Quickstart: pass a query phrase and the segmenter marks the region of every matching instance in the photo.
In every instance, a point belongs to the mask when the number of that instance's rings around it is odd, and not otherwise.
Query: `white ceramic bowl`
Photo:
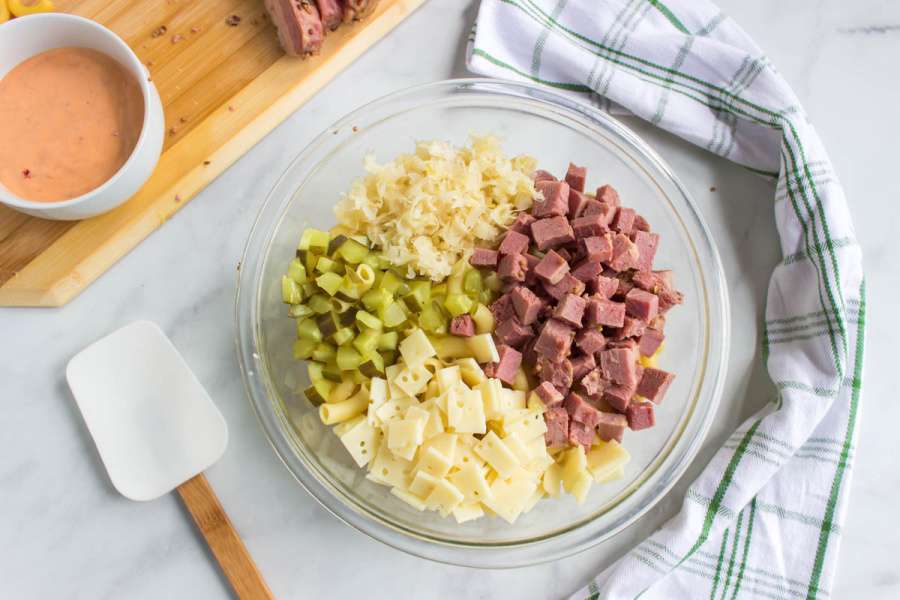
[[[96,22],[77,16],[60,13],[44,13],[17,18],[0,25],[0,80],[16,66],[34,55],[59,47],[85,47],[104,53],[120,63],[138,81],[144,101],[144,119],[141,132],[131,156],[111,178],[90,192],[68,200],[56,202],[35,202],[16,197],[0,184],[0,203],[18,211],[37,217],[59,220],[71,220],[87,218],[115,208],[131,197],[151,175],[161,153],[165,128],[162,104],[156,88],[148,79],[149,73],[131,49],[114,33]]]

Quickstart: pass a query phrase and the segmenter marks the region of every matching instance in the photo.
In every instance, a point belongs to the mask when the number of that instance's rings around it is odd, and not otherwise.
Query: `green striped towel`
[[[646,599],[829,598],[834,574],[858,427],[865,314],[865,290],[860,253],[843,193],[820,141],[791,89],[743,30],[706,0],[526,0],[483,0],[468,55],[470,70],[495,77],[530,80],[621,108],[752,170],[777,178],[774,212],[784,258],[772,275],[767,298],[763,356],[777,393],[770,405],[739,427],[691,485],[679,513],[652,536],[600,574],[573,598]]]

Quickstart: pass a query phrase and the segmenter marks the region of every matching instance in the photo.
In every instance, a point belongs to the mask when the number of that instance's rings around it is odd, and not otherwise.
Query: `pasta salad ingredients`
[[[404,154],[384,164],[378,164],[372,156],[367,157],[365,165],[367,176],[353,183],[351,189],[336,207],[335,212],[340,225],[352,234],[367,235],[393,265],[406,266],[409,278],[419,274],[437,282],[449,276],[453,265],[461,258],[467,258],[475,244],[493,241],[516,217],[516,213],[531,206],[535,192],[531,175],[535,168],[535,160],[527,156],[505,157],[497,138],[472,136],[469,147],[455,148],[443,141],[419,142],[413,154]]]

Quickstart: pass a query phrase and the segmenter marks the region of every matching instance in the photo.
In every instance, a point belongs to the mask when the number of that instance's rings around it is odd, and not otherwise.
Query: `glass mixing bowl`
[[[236,302],[237,345],[244,384],[251,403],[274,450],[294,477],[331,513],[367,535],[409,553],[434,560],[473,567],[512,567],[552,560],[583,550],[617,533],[650,509],[672,486],[696,454],[715,412],[725,374],[729,329],[729,311],[722,267],[709,231],[690,196],[655,152],[625,126],[606,114],[536,86],[485,79],[442,81],[394,93],[360,108],[324,131],[299,153],[267,197],[249,237],[242,260]],[[661,357],[661,367],[677,374],[651,430],[626,433],[624,444],[632,456],[622,480],[593,487],[585,503],[579,506],[571,496],[544,500],[512,526],[496,517],[460,524],[431,512],[420,512],[392,496],[387,488],[367,480],[337,439],[301,394],[307,384],[305,363],[293,360],[290,349],[296,331],[280,298],[280,279],[293,255],[301,232],[307,225],[326,229],[335,223],[332,208],[354,178],[363,175],[363,158],[371,152],[382,162],[413,149],[416,140],[440,139],[463,145],[471,132],[497,134],[509,155],[524,153],[537,157],[539,167],[561,175],[570,161],[587,166],[589,189],[606,182],[617,188],[625,204],[636,208],[662,237],[655,264],[674,270],[676,285],[685,293],[685,303],[667,314],[667,342]]]

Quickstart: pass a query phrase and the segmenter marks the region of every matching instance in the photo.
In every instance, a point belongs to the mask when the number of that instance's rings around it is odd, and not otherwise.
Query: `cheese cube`
[[[427,497],[440,479],[425,471],[420,470],[416,472],[414,477],[408,488],[410,492],[422,498]]]
[[[523,391],[504,388],[501,391],[501,412],[504,413],[509,411],[522,410],[526,409],[526,393]]]
[[[448,426],[460,433],[473,433],[484,434],[486,430],[486,425],[483,402],[479,391],[470,389],[460,386],[450,390],[447,397],[447,404]]]
[[[503,388],[499,379],[490,378],[479,384],[478,389],[481,393],[484,406],[485,415],[488,420],[495,420],[500,418],[502,414],[502,402],[501,397]]]
[[[407,395],[400,390],[396,385],[396,381],[399,375],[404,370],[404,365],[398,362],[396,364],[385,367],[385,379],[387,383],[388,391],[388,399],[392,399],[398,397]]]
[[[408,476],[408,472],[411,466],[410,462],[395,456],[384,441],[383,441],[375,458],[374,462],[370,463],[370,478],[377,481],[391,486],[405,488],[407,484]]]
[[[394,486],[390,491],[396,497],[420,511],[424,511],[427,507],[423,500],[410,492]]]
[[[452,509],[452,513],[454,517],[459,524],[479,518],[485,515],[484,511],[479,503],[461,503]]]
[[[408,366],[398,373],[394,382],[395,386],[408,396],[415,396],[422,392],[426,387],[431,377],[431,372],[422,365]]]
[[[423,448],[419,455],[419,459],[415,467],[417,471],[424,471],[436,477],[444,477],[449,471],[453,465],[452,461],[432,447]]]
[[[376,377],[371,379],[370,383],[369,398],[369,403],[366,417],[369,423],[373,426],[380,426],[381,421],[377,413],[379,408],[388,401],[388,393],[387,380]]]
[[[364,467],[370,460],[374,459],[380,445],[381,431],[373,427],[365,418],[359,420],[355,426],[340,436],[340,439],[359,467]]]
[[[435,349],[422,329],[416,327],[409,335],[400,342],[399,347],[400,354],[408,367],[415,367],[422,364],[425,360],[436,355]]]
[[[405,418],[392,421],[388,424],[387,433],[388,447],[396,453],[400,450],[409,446],[416,447],[422,445],[425,421],[418,418]]]
[[[537,412],[528,411],[523,417],[513,422],[509,423],[504,422],[504,430],[507,435],[514,433],[518,434],[521,439],[526,442],[530,441],[538,437],[542,437],[547,430],[546,424],[543,415]]]
[[[493,432],[489,432],[475,447],[474,452],[484,460],[496,471],[501,478],[509,477],[519,464],[515,456],[500,438]]]
[[[428,418],[423,435],[424,435],[425,441],[445,431],[443,417],[440,410],[436,404],[432,404],[428,410]]]
[[[502,438],[504,442],[510,450],[515,456],[519,463],[524,465],[529,463],[531,460],[531,456],[528,448],[517,433],[513,432]]]
[[[532,480],[526,479],[497,479],[491,486],[491,497],[482,502],[499,516],[512,525],[522,512],[534,493],[536,486]]]
[[[460,368],[459,366],[454,365],[438,370],[435,375],[435,378],[441,393],[445,393],[456,387],[462,382]]]
[[[544,491],[539,485],[535,490],[531,497],[527,500],[523,508],[523,513],[527,513],[532,510],[539,500],[544,497]]]
[[[574,483],[569,491],[575,498],[579,505],[584,503],[593,481],[592,477],[588,471],[581,471],[578,475]]]
[[[414,398],[404,396],[400,395],[393,398],[383,403],[376,411],[377,418],[384,428],[391,421],[402,419],[409,407],[418,405],[418,401]]]
[[[463,382],[473,389],[481,384],[486,378],[484,372],[478,363],[474,358],[462,358],[455,361],[458,366]]]
[[[571,447],[564,452],[561,458],[562,470],[561,476],[564,487],[566,491],[571,492],[578,482],[581,475],[585,473],[590,474],[587,470],[587,462],[584,448],[580,445]]]
[[[546,410],[546,406],[542,400],[533,392],[528,395],[526,405],[527,409],[532,411],[544,413]]]
[[[599,482],[604,481],[618,470],[623,469],[630,459],[630,455],[621,445],[614,441],[600,441],[598,445],[594,446],[587,455],[587,467],[596,481]]]
[[[471,354],[477,362],[482,363],[499,362],[499,355],[491,333],[485,333],[466,338],[466,344]]]
[[[602,479],[597,479],[595,476],[595,483],[605,483],[623,478],[624,476],[624,467],[619,467],[619,468],[605,475]]]
[[[448,478],[465,496],[470,501],[478,502],[490,497],[491,494],[489,485],[485,478],[482,469],[475,463],[470,461],[465,464],[457,471],[451,474]]]
[[[542,488],[546,494],[554,498],[559,496],[560,491],[562,467],[555,462],[544,471],[542,479]]]
[[[451,483],[445,479],[440,479],[434,486],[431,492],[426,499],[426,505],[430,508],[440,511],[443,514],[447,514],[464,500],[463,494]]]

